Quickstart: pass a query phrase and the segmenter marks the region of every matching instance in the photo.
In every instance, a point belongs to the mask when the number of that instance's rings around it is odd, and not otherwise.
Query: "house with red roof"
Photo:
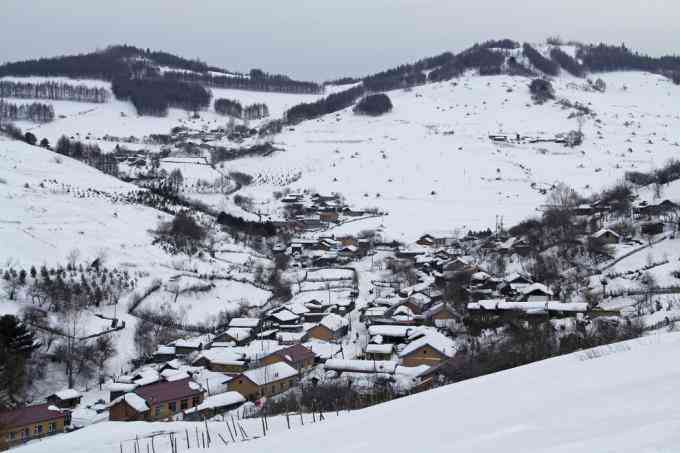
[[[113,421],[144,421],[166,420],[178,413],[199,405],[203,402],[205,392],[201,386],[189,378],[173,381],[163,381],[137,388],[134,392],[121,395],[109,404],[109,419]]]
[[[42,404],[19,408],[4,412],[0,412],[0,451],[16,445],[36,439],[55,434],[64,432],[66,426],[70,421],[70,414],[50,404]]]

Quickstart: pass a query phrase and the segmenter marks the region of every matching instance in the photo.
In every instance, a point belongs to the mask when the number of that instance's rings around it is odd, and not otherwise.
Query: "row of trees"
[[[583,77],[585,74],[585,68],[576,60],[568,54],[558,47],[553,47],[550,53],[551,58],[555,61],[564,69],[572,75],[578,77]]]
[[[53,105],[36,102],[25,104],[15,104],[0,99],[0,121],[4,120],[15,121],[30,121],[38,123],[44,123],[53,121],[55,117],[55,113]]]
[[[256,103],[243,107],[239,101],[235,100],[221,98],[215,100],[214,105],[215,111],[220,114],[229,116],[248,120],[261,119],[269,116],[269,111],[267,105],[263,103]]]
[[[666,56],[657,58],[631,51],[623,44],[620,46],[612,46],[603,44],[580,47],[577,53],[577,57],[582,60],[584,65],[593,71],[599,72],[623,70],[640,70],[653,72],[674,71],[680,71],[680,56]]]
[[[83,162],[103,172],[114,176],[118,176],[118,163],[114,156],[110,154],[103,153],[99,147],[95,144],[89,144],[78,141],[72,140],[65,136],[61,136],[53,150],[62,155],[70,157]]]
[[[109,99],[109,90],[99,87],[91,87],[82,84],[74,85],[66,83],[48,82],[40,83],[0,81],[0,98],[12,97],[17,98],[56,100],[65,100],[79,102],[106,103]]]
[[[288,124],[296,124],[302,121],[317,118],[327,114],[336,112],[351,106],[365,93],[365,89],[363,85],[359,85],[340,92],[332,94],[313,103],[302,103],[294,106],[285,112],[285,119]]]
[[[318,84],[313,82],[297,81],[281,75],[270,75],[257,70],[253,70],[250,76],[227,74],[222,75],[218,72],[208,72],[204,73],[192,72],[166,71],[163,75],[166,79],[171,80],[199,83],[210,87],[230,89],[237,89],[257,91],[308,94],[317,94],[322,92],[322,87]]]
[[[526,42],[523,47],[523,54],[535,68],[548,75],[553,76],[557,76],[559,73],[559,65],[554,61],[545,57],[532,46]]]
[[[130,100],[135,107],[139,115],[166,116],[170,107],[180,108],[191,111],[196,111],[208,107],[211,99],[211,93],[201,85],[182,81],[158,78],[148,79],[117,77],[112,81],[112,90],[117,99]]]

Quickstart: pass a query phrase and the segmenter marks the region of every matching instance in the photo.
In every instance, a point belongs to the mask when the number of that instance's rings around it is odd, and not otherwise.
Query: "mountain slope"
[[[277,144],[287,151],[264,158],[244,159],[225,164],[225,168],[261,175],[262,181],[277,181],[291,175],[300,175],[290,188],[343,193],[351,203],[360,206],[377,206],[390,212],[382,221],[391,238],[411,240],[428,230],[493,228],[497,216],[503,216],[506,227],[534,214],[545,201],[545,191],[562,180],[586,195],[618,181],[628,170],[648,170],[661,165],[677,153],[680,121],[673,103],[680,89],[663,76],[642,72],[625,72],[600,74],[608,88],[603,94],[592,90],[586,81],[564,74],[553,79],[556,97],[587,106],[597,115],[584,124],[585,142],[574,148],[551,142],[508,144],[493,143],[487,135],[502,133],[514,139],[517,133],[524,137],[547,139],[578,128],[577,120],[569,117],[576,111],[551,101],[537,106],[530,98],[528,78],[504,75],[481,77],[471,71],[452,82],[431,83],[406,90],[388,91],[394,107],[392,112],[376,118],[356,115],[349,109],[289,128],[276,137]],[[243,193],[263,200],[280,188],[271,183],[246,188]],[[341,233],[376,227],[381,221],[354,222],[335,232]]]

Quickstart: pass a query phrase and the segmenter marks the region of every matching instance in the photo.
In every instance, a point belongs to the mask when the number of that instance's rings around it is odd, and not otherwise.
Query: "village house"
[[[441,302],[424,311],[424,316],[427,323],[433,326],[442,328],[446,327],[450,328],[462,325],[462,319],[448,303]]]
[[[248,328],[234,327],[226,330],[216,335],[211,345],[215,345],[217,343],[230,343],[237,346],[241,346],[248,343],[252,337],[252,329]]]
[[[197,337],[189,338],[184,338],[173,341],[168,346],[174,346],[176,355],[181,356],[187,355],[197,351],[201,351],[205,347],[212,341],[212,335],[205,335]]]
[[[243,372],[227,382],[229,391],[235,391],[244,396],[247,400],[252,401],[262,397],[269,397],[283,392],[295,385],[298,377],[298,373],[296,369],[284,362],[278,362],[273,364]]]
[[[70,416],[69,412],[60,410],[50,403],[23,407],[4,412],[0,412],[0,451],[29,441],[64,432],[65,428],[70,422]]]
[[[72,409],[79,405],[82,397],[81,393],[73,389],[65,389],[51,395],[46,398],[47,402],[61,409]]]
[[[132,393],[124,394],[109,404],[109,421],[155,421],[168,419],[178,413],[201,404],[204,398],[204,391],[201,386],[189,378],[170,381],[165,381],[138,388]]]
[[[162,363],[171,360],[175,358],[177,354],[176,352],[176,348],[173,346],[160,345],[157,349],[153,354],[150,361],[153,363]]]
[[[543,284],[539,283],[534,283],[525,287],[520,290],[521,295],[520,298],[521,301],[529,302],[536,301],[549,301],[553,295],[552,291],[548,289],[548,287]]]
[[[238,374],[247,369],[247,362],[243,353],[235,351],[229,348],[211,348],[211,349],[203,351],[200,354],[192,363],[193,366],[202,366],[211,371],[224,373],[230,375]]]
[[[326,361],[324,364],[324,370],[329,371],[334,371],[339,374],[344,372],[355,373],[361,373],[374,374],[379,373],[394,374],[399,364],[397,361],[358,360],[331,359]]]
[[[347,334],[348,327],[349,323],[348,320],[341,316],[332,313],[325,316],[318,325],[315,326],[308,330],[309,337],[328,342],[338,341]]]
[[[616,244],[620,242],[621,238],[619,234],[610,229],[603,228],[598,231],[591,236],[592,238],[602,244]]]
[[[435,331],[430,331],[426,332],[420,332],[409,338],[410,341],[399,354],[402,364],[408,367],[414,367],[422,365],[434,366],[454,356],[457,349],[453,340]]]
[[[301,344],[296,344],[291,346],[274,352],[264,357],[260,360],[260,364],[265,365],[271,365],[280,362],[286,363],[296,369],[299,373],[314,366],[316,357],[312,351]]]

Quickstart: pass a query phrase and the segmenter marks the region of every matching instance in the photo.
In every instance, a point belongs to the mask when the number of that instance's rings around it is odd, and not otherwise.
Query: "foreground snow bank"
[[[394,453],[421,451],[432,453],[457,451],[484,452],[510,451],[515,452],[674,451],[680,443],[680,394],[677,390],[680,368],[677,356],[680,346],[680,332],[625,342],[594,354],[580,352],[445,387],[338,417],[331,413],[323,423],[299,425],[289,432],[281,422],[266,438],[229,446],[229,452],[275,451],[279,453],[321,452],[331,453],[388,451]],[[192,424],[104,423],[24,447],[21,452],[67,451],[72,452],[117,452],[120,448],[119,442],[161,429],[183,431],[184,427],[193,428]],[[212,444],[211,451],[224,451],[224,445]],[[597,356],[597,360],[583,360],[590,356]]]

